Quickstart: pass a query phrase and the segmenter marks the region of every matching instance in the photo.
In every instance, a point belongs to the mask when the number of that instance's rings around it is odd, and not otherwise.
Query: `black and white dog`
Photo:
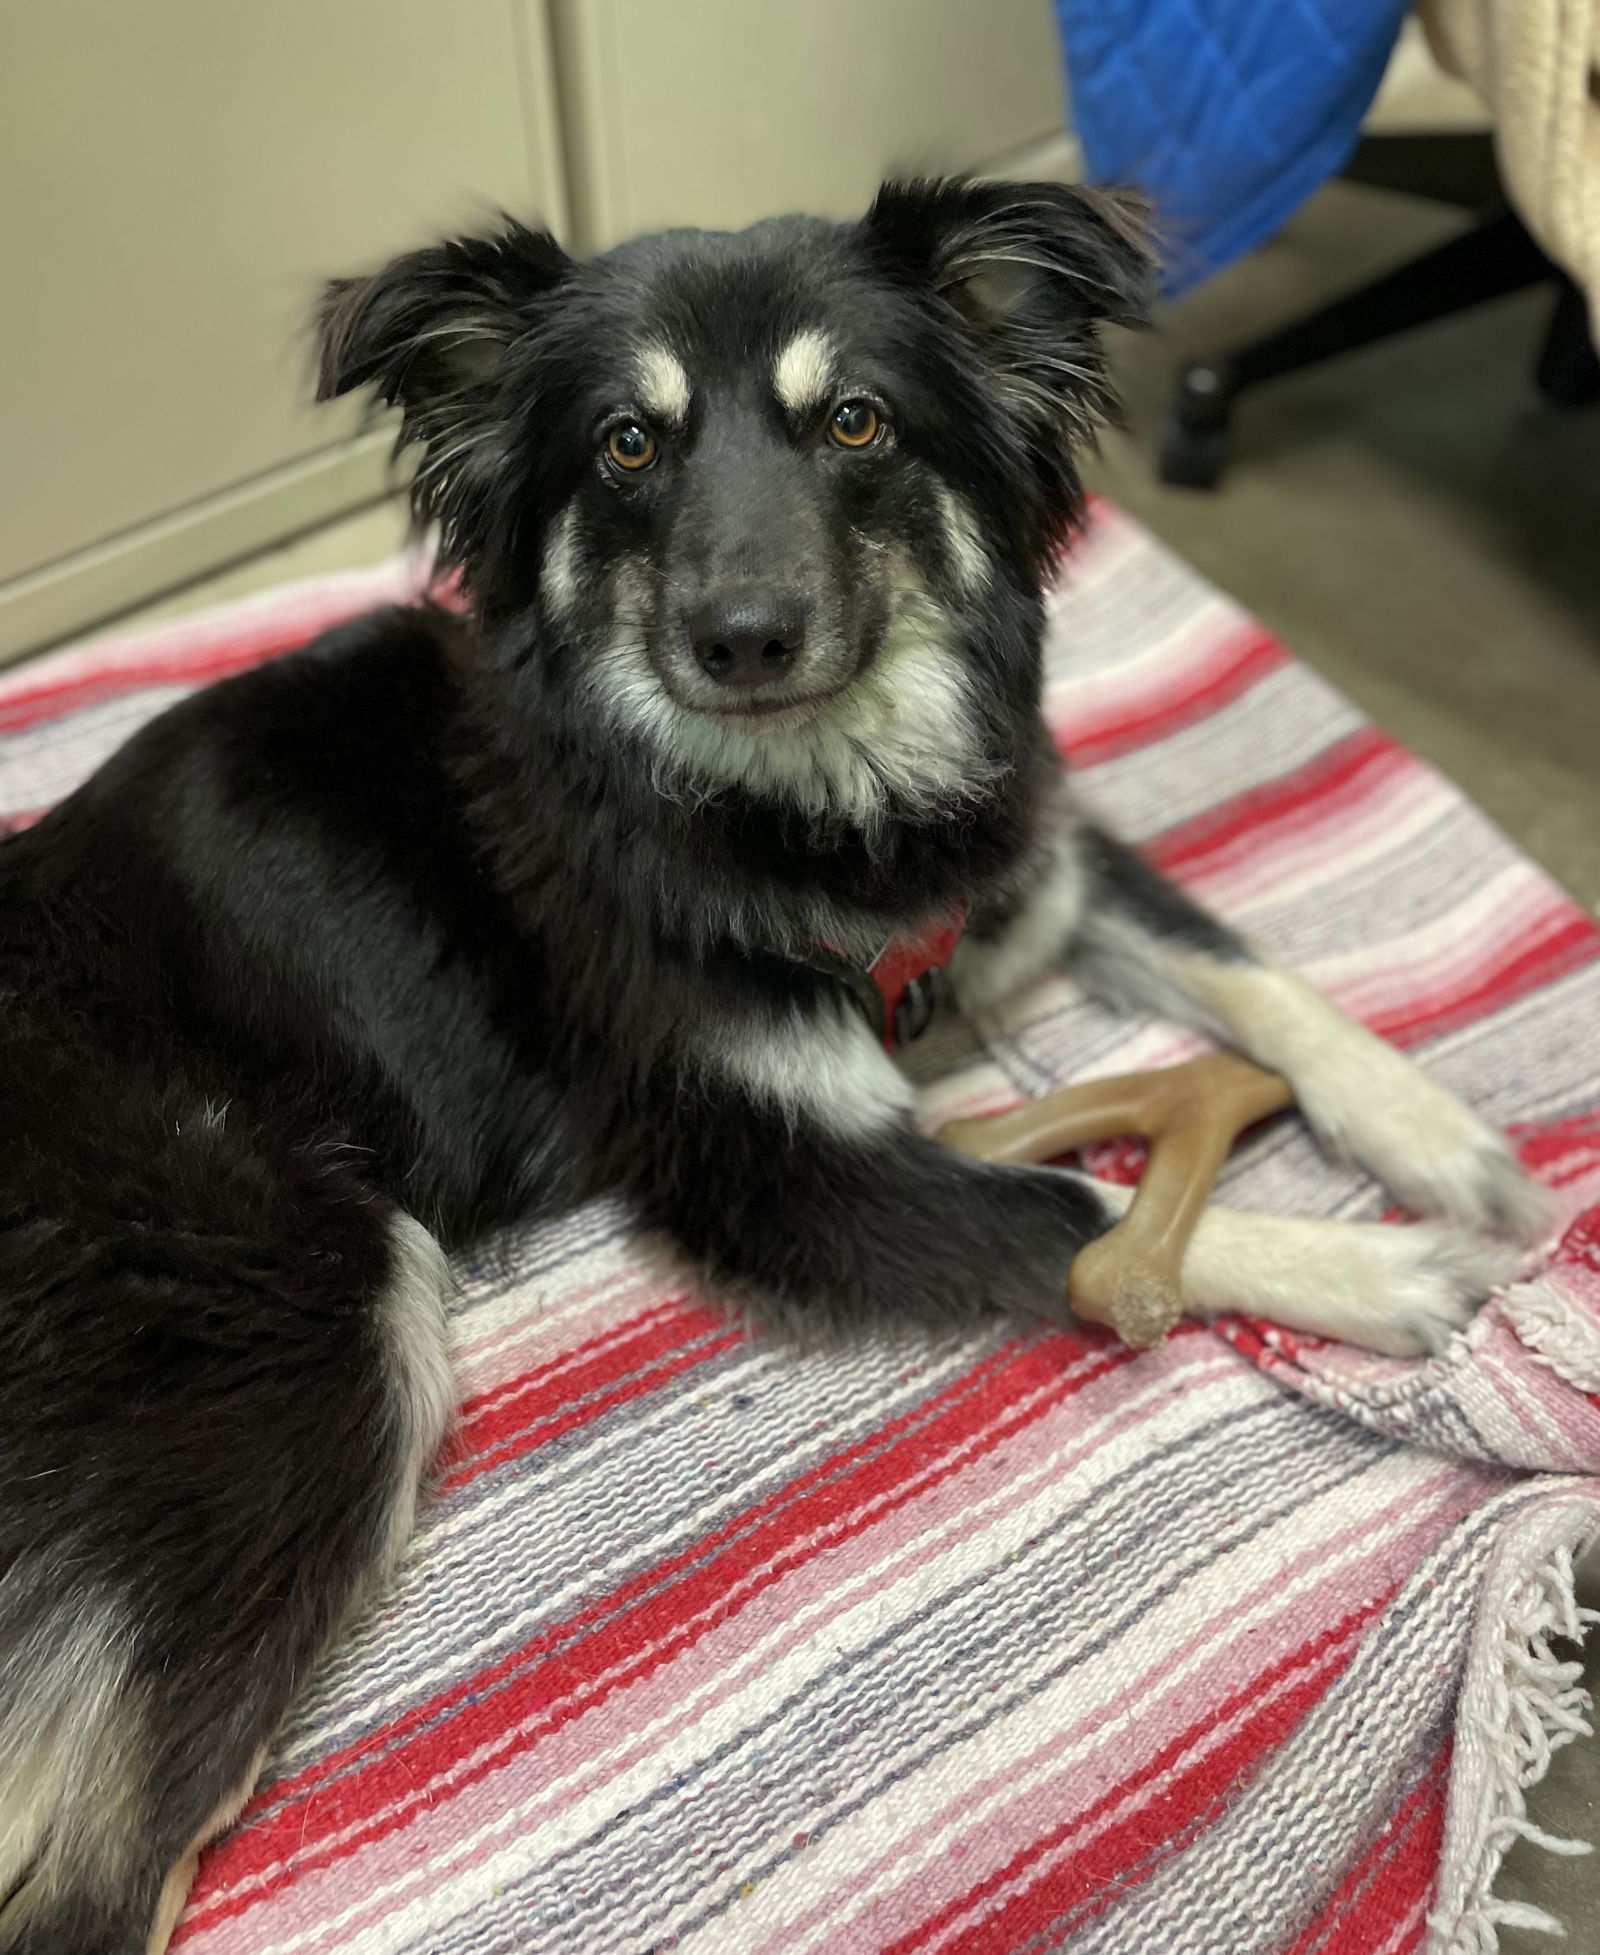
[[[1041,583],[1081,499],[1073,447],[1108,405],[1096,323],[1140,316],[1150,271],[1131,204],[1047,185],[889,184],[858,224],[784,218],[736,235],[670,232],[581,264],[519,225],[417,252],[330,291],[322,322],[322,393],[367,388],[402,409],[418,509],[463,575],[469,612],[388,611],[188,700],[149,726],[50,817],[0,848],[0,1951],[119,1955],[162,1945],[197,1842],[235,1811],[289,1702],[348,1611],[394,1564],[451,1408],[444,1246],[611,1191],[677,1243],[719,1292],[794,1326],[1059,1318],[1074,1250],[1107,1227],[1126,1197],[1076,1174],[975,1164],[920,1136],[864,976],[887,941],[913,944],[966,918],[947,972],[958,1005],[979,1008],[1063,961],[1117,1003],[1192,1021],[1287,1074],[1322,1140],[1446,1222],[1399,1229],[1212,1213],[1185,1271],[1196,1309],[1246,1308],[1395,1354],[1438,1349],[1506,1264],[1477,1234],[1528,1237],[1543,1211],[1500,1139],[1421,1072],[1209,919],[1073,810],[1040,718]]]

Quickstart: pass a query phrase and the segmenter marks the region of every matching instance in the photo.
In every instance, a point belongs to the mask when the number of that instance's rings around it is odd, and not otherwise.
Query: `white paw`
[[[1199,1315],[1241,1310],[1269,1318],[1287,1328],[1352,1343],[1396,1358],[1441,1352],[1491,1292],[1513,1278],[1520,1258],[1508,1245],[1477,1242],[1441,1225],[1353,1224],[1208,1209],[1186,1256],[1183,1272],[1184,1304]]]
[[[1347,1047],[1296,1081],[1301,1107],[1321,1142],[1336,1156],[1354,1161],[1376,1176],[1405,1206],[1418,1213],[1444,1216],[1462,1225],[1524,1244],[1536,1243],[1550,1226],[1554,1206],[1547,1192],[1527,1178],[1504,1139],[1452,1095],[1391,1047],[1366,1041]]]
[[[1447,1217],[1465,1226],[1532,1245],[1548,1230],[1555,1210],[1550,1198],[1526,1177],[1502,1137],[1398,1050],[1346,1016],[1297,975],[1272,966],[1220,964],[1191,968],[1188,983],[1242,1048],[1289,1079],[1303,1113],[1327,1150],[1370,1171],[1410,1210]]]

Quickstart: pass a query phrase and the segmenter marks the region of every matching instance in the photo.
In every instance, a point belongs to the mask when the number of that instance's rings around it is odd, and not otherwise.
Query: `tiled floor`
[[[1156,423],[1178,353],[1234,344],[1429,243],[1455,220],[1415,204],[1337,185],[1314,201],[1280,240],[1173,311],[1159,333],[1118,345],[1132,430],[1109,438],[1094,479],[1262,618],[1384,725],[1447,771],[1584,902],[1600,907],[1600,409],[1560,415],[1540,405],[1527,377],[1548,297],[1528,295],[1279,383],[1241,409],[1233,470],[1215,495],[1162,489],[1148,467]],[[401,518],[388,506],[368,511],[138,614],[163,616],[295,576],[378,560],[400,545]],[[1572,1955],[1600,1955],[1600,1866],[1516,1848],[1501,1891],[1550,1906],[1568,1920]],[[1534,1817],[1557,1834],[1600,1839],[1600,1744],[1568,1748],[1531,1801]],[[1546,1940],[1509,1929],[1501,1939],[1506,1955],[1532,1955]]]

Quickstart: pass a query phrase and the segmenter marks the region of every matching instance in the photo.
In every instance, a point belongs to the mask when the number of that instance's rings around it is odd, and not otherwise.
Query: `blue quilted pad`
[[[1274,233],[1308,195],[1342,166],[1354,146],[1408,7],[1408,0],[1055,0],[1069,71],[1073,118],[1093,182],[1135,184],[1155,199],[1170,291],[1173,295],[1198,283]]]

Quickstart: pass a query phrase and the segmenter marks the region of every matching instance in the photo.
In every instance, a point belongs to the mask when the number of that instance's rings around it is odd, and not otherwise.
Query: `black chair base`
[[[1228,461],[1231,414],[1239,395],[1267,381],[1541,283],[1557,284],[1556,304],[1535,370],[1536,384],[1551,403],[1568,408],[1600,399],[1600,373],[1583,294],[1540,248],[1514,214],[1501,204],[1485,214],[1473,228],[1300,320],[1228,354],[1186,363],[1159,435],[1158,471],[1169,485],[1209,490],[1219,482]],[[1438,154],[1439,138],[1377,138],[1359,148],[1345,174],[1353,180],[1402,188],[1405,143],[1416,142],[1418,173],[1430,194],[1439,194],[1439,179],[1453,160]],[[1482,187],[1488,137],[1449,139],[1472,147],[1452,153],[1461,178]]]

